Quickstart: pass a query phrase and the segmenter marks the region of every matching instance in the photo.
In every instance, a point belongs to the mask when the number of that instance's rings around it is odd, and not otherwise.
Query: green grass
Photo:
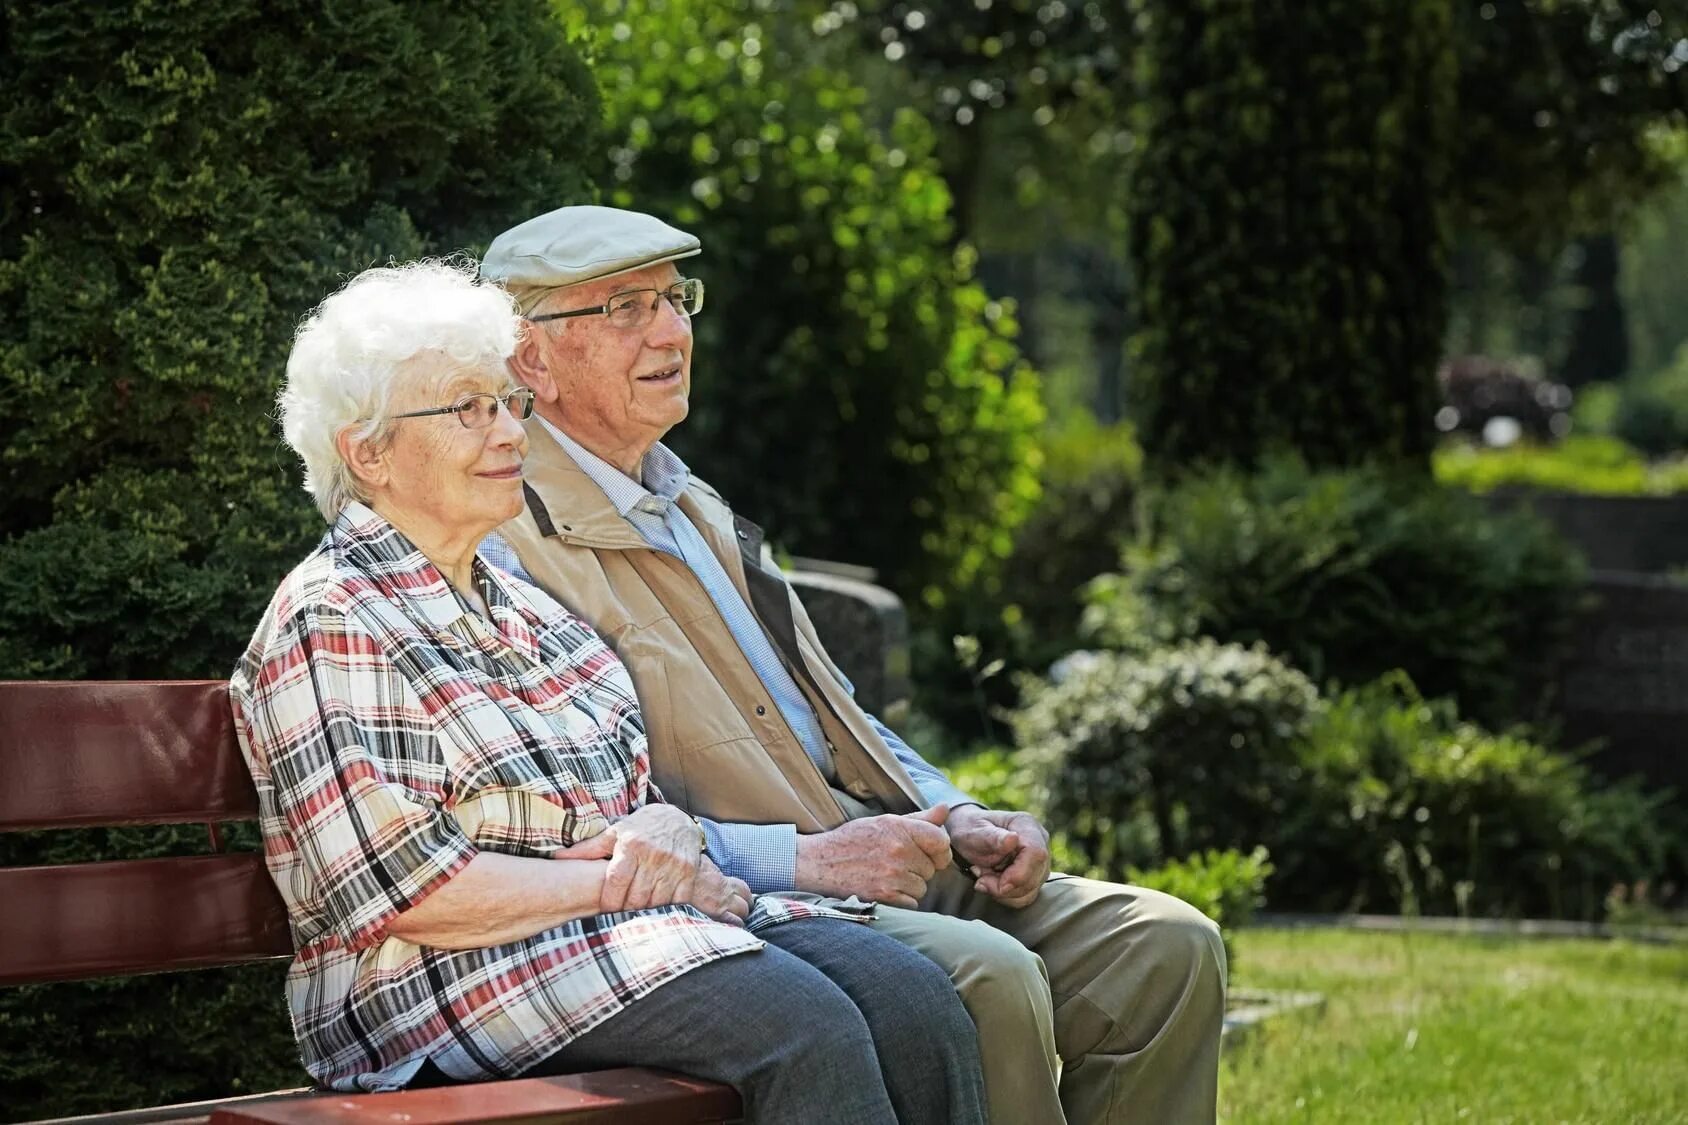
[[[1442,1123],[1688,1123],[1688,942],[1664,947],[1617,942],[1316,931],[1246,930],[1237,935],[1236,987],[1318,991],[1328,999],[1325,1010],[1273,1019],[1227,1056],[1221,1079],[1221,1121],[1237,1125],[1276,1122]]]

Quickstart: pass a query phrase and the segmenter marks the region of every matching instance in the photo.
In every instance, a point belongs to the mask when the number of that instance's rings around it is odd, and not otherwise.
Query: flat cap
[[[481,277],[501,282],[520,299],[525,291],[544,290],[584,283],[701,253],[700,239],[646,214],[609,207],[583,205],[563,207],[523,222],[499,235],[490,246],[481,264]]]

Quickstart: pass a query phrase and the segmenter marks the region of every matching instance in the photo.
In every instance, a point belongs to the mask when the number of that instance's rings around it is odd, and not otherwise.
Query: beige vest
[[[499,529],[541,587],[596,628],[631,672],[646,722],[654,778],[666,799],[696,815],[727,823],[793,823],[804,833],[830,830],[851,817],[777,708],[700,581],[681,560],[651,547],[535,418],[528,425],[530,452],[525,465],[527,511]],[[845,688],[800,602],[762,550],[762,530],[734,514],[712,488],[694,478],[679,504],[714,552],[814,708],[833,754],[836,785],[847,795],[899,814],[924,806],[917,788]]]

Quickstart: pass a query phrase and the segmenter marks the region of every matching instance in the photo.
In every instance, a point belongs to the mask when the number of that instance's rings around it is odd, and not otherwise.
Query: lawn
[[[1328,999],[1325,1010],[1273,1019],[1225,1058],[1221,1089],[1221,1120],[1236,1125],[1276,1122],[1442,1123],[1688,1123],[1688,942],[1665,946],[1619,942],[1318,931],[1247,930],[1236,935],[1235,987],[1318,991]]]

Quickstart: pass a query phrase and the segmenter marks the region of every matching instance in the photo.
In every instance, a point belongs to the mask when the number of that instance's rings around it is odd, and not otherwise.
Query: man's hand
[[[955,809],[948,818],[948,834],[957,854],[970,865],[977,890],[1012,908],[1021,908],[1035,901],[1050,870],[1049,836],[1037,820],[1028,813],[987,810],[969,805]]]
[[[700,866],[688,901],[711,918],[727,924],[742,926],[750,913],[752,896],[747,884],[740,880],[726,875],[706,856],[701,858]]]
[[[950,865],[950,841],[942,827],[948,815],[947,806],[940,805],[909,815],[883,815],[856,819],[828,832],[798,837],[795,882],[799,890],[842,897],[851,895],[893,906],[915,908],[934,872]]]
[[[631,911],[692,900],[701,860],[699,832],[695,822],[673,805],[647,804],[612,825],[615,838],[600,905],[604,912]]]

